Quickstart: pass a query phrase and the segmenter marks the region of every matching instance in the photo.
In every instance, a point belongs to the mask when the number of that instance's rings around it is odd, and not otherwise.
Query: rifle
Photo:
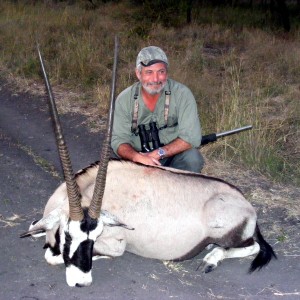
[[[203,146],[209,143],[217,141],[218,138],[227,136],[238,133],[243,131],[252,129],[252,125],[248,125],[243,127],[231,130],[220,133],[214,133],[207,135],[202,136],[201,145],[202,146]]]

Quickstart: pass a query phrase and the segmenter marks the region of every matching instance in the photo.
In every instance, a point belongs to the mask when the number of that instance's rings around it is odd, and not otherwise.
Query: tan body
[[[123,223],[135,229],[130,231],[120,227],[104,227],[103,233],[97,239],[93,248],[100,254],[114,256],[122,255],[125,250],[146,257],[167,260],[177,259],[185,256],[200,244],[199,252],[207,245],[223,239],[229,232],[235,232],[244,223],[249,224],[242,229],[245,240],[253,236],[256,224],[256,213],[251,205],[236,188],[222,181],[201,175],[160,167],[149,167],[123,161],[109,161],[105,192],[101,209],[108,211],[114,215]],[[99,166],[89,167],[76,178],[83,197],[83,206],[88,206],[94,189],[95,177]],[[58,207],[63,207],[63,212],[68,213],[68,203],[65,184],[62,184],[53,194],[46,205],[44,217]],[[53,244],[55,232],[47,231],[47,241]],[[222,242],[233,248],[232,242],[229,240]],[[241,231],[236,233],[241,236]]]

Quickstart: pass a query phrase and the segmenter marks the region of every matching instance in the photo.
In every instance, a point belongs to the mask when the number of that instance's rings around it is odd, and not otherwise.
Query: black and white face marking
[[[94,243],[97,238],[103,231],[103,222],[100,220],[91,219],[84,210],[85,218],[81,221],[70,221],[66,224],[66,228],[62,236],[63,250],[63,257],[66,267],[66,280],[69,286],[76,286],[80,287],[85,286],[89,286],[92,282],[92,276],[91,272],[92,268],[92,256]]]
[[[48,263],[52,265],[62,264],[64,263],[62,255],[60,249],[60,237],[59,230],[57,230],[55,234],[55,242],[54,246],[51,246],[50,243],[46,243],[43,248],[46,249],[47,249],[45,253],[45,258]]]

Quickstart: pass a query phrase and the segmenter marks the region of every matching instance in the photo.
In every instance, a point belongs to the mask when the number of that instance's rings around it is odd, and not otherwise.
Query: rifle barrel
[[[227,131],[221,133],[217,133],[216,136],[217,138],[230,135],[243,131],[252,129],[253,126],[251,125],[247,125],[249,126],[246,126],[239,128]]]
[[[214,133],[202,136],[201,145],[202,146],[203,146],[210,143],[217,141],[218,138],[234,134],[239,133],[239,132],[247,130],[252,129],[252,125],[248,125],[243,127],[231,130],[220,133]]]

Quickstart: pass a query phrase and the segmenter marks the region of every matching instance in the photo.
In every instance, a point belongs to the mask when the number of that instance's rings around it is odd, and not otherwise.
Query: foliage
[[[121,43],[120,48],[118,90],[120,91],[135,81],[134,64],[138,51],[144,46],[157,45],[163,48],[169,56],[171,77],[189,86],[197,100],[204,134],[223,131],[249,124],[253,125],[254,129],[225,139],[202,149],[208,158],[214,157],[245,164],[268,175],[277,180],[299,182],[300,178],[300,93],[298,80],[300,75],[300,35],[296,25],[288,35],[272,30],[270,26],[263,30],[262,14],[239,9],[233,9],[229,6],[219,7],[207,6],[198,11],[195,5],[193,11],[193,23],[185,25],[186,7],[183,0],[175,10],[175,2],[170,0],[163,3],[147,0],[133,6],[131,2],[121,1],[97,2],[97,7],[89,10],[76,0],[71,6],[65,1],[58,1],[55,5],[39,1],[32,3],[4,1],[0,2],[0,68],[2,75],[5,70],[16,79],[21,77],[29,81],[42,82],[35,46],[37,39],[45,59],[51,82],[80,96],[80,100],[83,107],[105,108],[109,93],[112,63],[113,36],[118,33]],[[153,5],[162,5],[158,14]],[[157,18],[162,22],[156,24]],[[173,23],[168,23],[171,18]]]
[[[141,9],[143,17],[153,22],[157,22],[161,23],[164,27],[176,27],[181,25],[186,22],[186,18],[187,0],[167,0],[163,1],[159,0],[145,0],[141,1],[134,1],[139,3],[143,5]]]

